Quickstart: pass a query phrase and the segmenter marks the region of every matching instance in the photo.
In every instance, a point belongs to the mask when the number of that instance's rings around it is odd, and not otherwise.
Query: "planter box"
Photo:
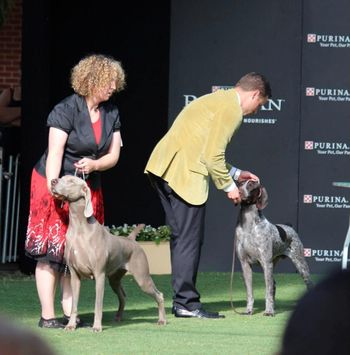
[[[159,245],[154,242],[147,242],[141,241],[138,242],[145,252],[147,257],[150,269],[150,274],[171,274],[170,250],[169,242],[161,242]]]

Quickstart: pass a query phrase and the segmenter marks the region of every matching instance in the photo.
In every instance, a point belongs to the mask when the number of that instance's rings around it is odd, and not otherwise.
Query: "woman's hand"
[[[51,187],[51,180],[47,179],[47,187],[50,194],[53,195],[53,193]]]
[[[74,165],[78,170],[80,173],[89,174],[92,172],[97,170],[97,165],[96,160],[93,160],[89,158],[86,158],[84,157],[74,164]]]

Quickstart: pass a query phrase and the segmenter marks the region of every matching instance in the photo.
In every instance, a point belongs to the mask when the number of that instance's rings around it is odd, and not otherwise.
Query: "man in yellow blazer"
[[[225,162],[225,150],[233,135],[240,125],[244,115],[255,113],[271,96],[271,90],[269,82],[260,74],[252,72],[245,75],[237,83],[233,89],[227,90],[219,90],[213,93],[205,95],[193,101],[182,110],[169,130],[156,146],[151,155],[145,169],[158,193],[166,215],[167,223],[171,228],[172,236],[170,244],[171,254],[173,298],[173,314],[177,317],[222,318],[220,314],[204,310],[200,301],[200,295],[196,287],[196,281],[204,232],[205,203],[208,197],[209,175],[217,188],[226,192],[228,197],[236,204],[240,202],[240,196],[235,181],[259,178],[248,171],[242,171]]]

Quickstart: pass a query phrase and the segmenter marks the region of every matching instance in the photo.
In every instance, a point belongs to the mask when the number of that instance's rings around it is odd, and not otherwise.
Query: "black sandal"
[[[38,323],[38,326],[42,328],[60,329],[64,328],[64,324],[63,324],[60,322],[55,318],[47,319],[43,319],[45,318],[41,317]]]

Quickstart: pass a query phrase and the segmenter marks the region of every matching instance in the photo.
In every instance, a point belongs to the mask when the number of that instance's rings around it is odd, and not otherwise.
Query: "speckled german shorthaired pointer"
[[[310,277],[308,265],[305,260],[303,250],[303,246],[295,230],[291,226],[280,224],[275,225],[269,222],[263,215],[262,210],[266,207],[268,198],[266,190],[258,181],[248,180],[241,184],[239,187],[241,198],[240,211],[235,232],[236,246],[237,254],[241,264],[247,295],[247,301],[246,314],[252,314],[254,302],[252,284],[252,264],[259,263],[263,269],[265,281],[265,298],[266,302],[264,315],[269,316],[274,316],[274,304],[276,287],[273,275],[273,270],[274,266],[280,258],[289,257],[304,280],[307,287],[310,288],[312,284]]]

